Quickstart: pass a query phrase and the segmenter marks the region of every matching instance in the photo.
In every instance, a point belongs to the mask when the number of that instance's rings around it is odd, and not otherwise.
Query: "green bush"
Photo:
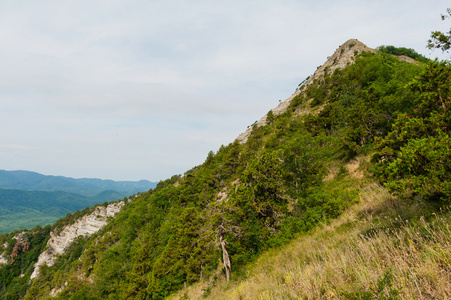
[[[451,140],[449,134],[451,127],[451,66],[445,62],[432,62],[422,75],[410,85],[411,89],[419,91],[419,103],[414,109],[412,113],[400,115],[394,124],[391,132],[384,138],[377,139],[376,152],[371,159],[379,164],[375,172],[390,190],[404,196],[418,195],[427,198],[451,202],[451,171],[450,167],[451,157]]]

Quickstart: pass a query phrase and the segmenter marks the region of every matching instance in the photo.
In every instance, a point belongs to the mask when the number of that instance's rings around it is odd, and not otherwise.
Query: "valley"
[[[25,171],[8,171],[0,170],[0,234],[8,233],[20,229],[51,224],[70,213],[107,202],[114,201],[139,193],[147,191],[157,185],[145,180],[137,182],[116,182],[111,180],[91,179],[76,179],[60,176],[48,176],[33,172]]]

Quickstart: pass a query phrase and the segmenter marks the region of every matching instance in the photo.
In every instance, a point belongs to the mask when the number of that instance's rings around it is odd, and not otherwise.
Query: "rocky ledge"
[[[107,218],[113,216],[120,211],[125,202],[118,202],[116,203],[110,204],[106,207],[101,206],[96,208],[91,214],[83,216],[73,224],[69,225],[64,228],[59,233],[51,232],[49,241],[47,243],[46,249],[40,255],[37,262],[34,267],[34,271],[30,277],[32,279],[38,277],[40,274],[40,266],[44,264],[48,266],[52,266],[56,260],[57,256],[63,254],[65,250],[69,247],[74,240],[76,238],[83,235],[90,235],[98,231],[107,224]]]

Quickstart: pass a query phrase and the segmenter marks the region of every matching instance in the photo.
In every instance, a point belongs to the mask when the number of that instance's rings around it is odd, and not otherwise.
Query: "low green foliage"
[[[407,56],[416,60],[419,62],[427,63],[431,61],[424,56],[416,52],[414,49],[402,47],[396,47],[391,45],[387,46],[384,45],[377,47],[377,51],[378,50],[385,53],[394,55],[398,56],[403,55]]]
[[[419,103],[410,114],[401,114],[393,125],[392,130],[386,137],[377,139],[376,152],[373,157],[373,161],[379,162],[376,173],[390,190],[404,196],[418,195],[423,197],[451,202],[451,140],[449,135],[451,128],[451,66],[445,62],[435,62],[430,64],[423,74],[410,85],[411,90],[419,91]]]
[[[313,135],[321,134],[332,135],[341,137],[342,149],[346,158],[350,159],[359,154],[363,154],[376,137],[385,136],[390,129],[393,120],[402,113],[410,112],[415,105],[416,100],[415,91],[405,89],[406,85],[418,75],[422,67],[412,64],[408,64],[386,54],[375,55],[377,54],[362,53],[356,60],[355,64],[349,66],[343,70],[337,69],[331,76],[318,80],[308,87],[306,93],[307,99],[311,99],[310,106],[324,105],[317,115],[310,115],[305,119],[306,126]]]

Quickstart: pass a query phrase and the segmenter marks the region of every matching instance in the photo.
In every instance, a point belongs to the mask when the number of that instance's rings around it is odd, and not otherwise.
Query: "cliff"
[[[73,224],[69,225],[59,232],[60,233],[51,232],[51,237],[47,243],[46,250],[39,255],[38,262],[34,265],[34,270],[30,278],[32,279],[37,277],[40,275],[39,271],[41,265],[45,264],[48,266],[52,266],[56,260],[57,256],[63,254],[65,250],[69,247],[74,240],[76,238],[83,235],[90,235],[96,232],[106,225],[108,217],[112,217],[119,212],[124,204],[124,202],[118,202],[116,203],[110,204],[106,207],[100,206],[92,213],[84,216]]]

